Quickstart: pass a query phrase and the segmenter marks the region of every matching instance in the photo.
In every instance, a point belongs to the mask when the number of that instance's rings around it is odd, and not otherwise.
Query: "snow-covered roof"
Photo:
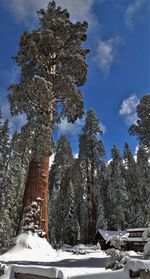
[[[127,232],[143,232],[148,228],[130,228],[132,229],[128,229]]]
[[[145,240],[144,241],[142,237],[128,237],[127,241],[130,242],[146,242],[150,241],[150,238],[148,238]]]
[[[112,231],[101,229],[98,230],[98,231],[102,236],[105,240],[106,240],[111,237],[114,236],[120,236],[121,234],[121,236],[126,234],[126,231],[120,231],[122,232],[118,231]]]

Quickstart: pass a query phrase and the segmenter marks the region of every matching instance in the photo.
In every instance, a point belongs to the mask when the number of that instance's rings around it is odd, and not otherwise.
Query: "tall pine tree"
[[[123,176],[125,180],[125,182],[128,198],[128,204],[126,214],[126,224],[128,228],[136,227],[138,226],[137,215],[138,217],[139,200],[138,181],[137,169],[137,165],[130,148],[128,144],[126,142],[125,144],[123,157],[124,161],[124,167],[125,165]]]
[[[94,111],[90,109],[87,113],[85,124],[83,128],[82,134],[80,135],[79,144],[79,161],[81,172],[82,180],[81,184],[84,190],[84,200],[85,210],[84,208],[83,213],[85,212],[87,216],[83,216],[87,223],[85,225],[86,230],[85,240],[90,243],[96,231],[97,213],[97,207],[98,203],[97,199],[98,187],[98,173],[100,165],[101,159],[104,155],[104,147],[100,138],[102,134],[102,129],[101,131],[99,120],[97,119]]]
[[[125,218],[127,207],[128,198],[126,189],[125,180],[123,176],[124,169],[122,157],[121,156],[119,150],[116,146],[113,146],[112,151],[112,160],[109,165],[110,177],[110,181],[108,187],[108,201],[109,207],[108,224],[108,228],[111,230],[120,230],[125,229],[126,225],[125,220]]]
[[[150,149],[150,94],[146,94],[148,95],[144,95],[140,101],[140,102],[137,107],[137,114],[138,118],[137,122],[130,127],[129,132],[131,134],[136,136],[139,140],[140,144],[142,144],[146,146]]]
[[[62,234],[60,228],[61,227],[62,229],[63,225],[63,220],[64,216],[63,212],[65,204],[64,200],[67,192],[68,178],[68,169],[70,170],[73,163],[73,159],[71,147],[69,142],[66,136],[62,135],[58,141],[57,144],[55,156],[53,164],[52,164],[49,176],[49,194],[50,192],[49,199],[49,222],[50,238],[52,239],[54,238],[58,243],[61,239]],[[52,235],[51,233],[52,230]],[[55,237],[54,236],[55,233]]]
[[[150,169],[149,158],[149,154],[146,148],[140,145],[137,154],[137,175],[138,179],[137,183],[138,201],[139,202],[138,204],[139,206],[137,211],[138,217],[137,215],[138,224],[136,225],[146,227],[147,223],[148,224],[150,216]]]
[[[7,164],[5,165],[4,174],[1,186],[2,186],[1,195],[2,201],[0,204],[0,220],[1,218],[0,227],[0,252],[4,252],[9,249],[12,243],[12,239],[16,236],[16,233],[18,225],[18,221],[20,217],[22,200],[24,188],[25,180],[27,172],[29,157],[29,152],[26,151],[26,154],[23,154],[20,145],[21,145],[16,134],[14,134],[9,144],[9,149],[7,155]]]

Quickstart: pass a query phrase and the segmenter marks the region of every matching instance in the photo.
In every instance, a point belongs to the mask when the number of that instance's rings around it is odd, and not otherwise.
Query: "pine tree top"
[[[36,148],[45,150],[51,141],[53,127],[55,121],[59,121],[61,117],[67,117],[69,122],[74,122],[78,117],[82,117],[83,111],[83,98],[82,93],[79,87],[85,83],[87,75],[87,70],[86,57],[88,50],[83,48],[82,44],[86,39],[86,32],[88,26],[86,22],[80,23],[81,22],[73,23],[71,22],[67,10],[63,10],[59,7],[57,7],[54,1],[49,3],[46,10],[42,9],[38,12],[40,24],[38,29],[28,32],[24,32],[20,39],[18,52],[14,59],[21,71],[19,83],[10,85],[9,90],[12,92],[9,95],[10,106],[12,115],[17,115],[24,112],[27,116],[27,124],[25,128],[30,128],[37,139],[34,142],[34,149],[37,154]],[[45,138],[45,143],[43,142],[43,138]]]

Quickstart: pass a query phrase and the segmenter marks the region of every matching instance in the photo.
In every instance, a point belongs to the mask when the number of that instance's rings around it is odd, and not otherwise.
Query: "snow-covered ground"
[[[79,247],[75,247],[73,251],[66,252],[61,250],[56,252],[45,239],[40,239],[37,235],[33,235],[30,233],[24,233],[18,237],[14,246],[14,247],[4,254],[0,256],[0,263],[5,264],[7,268],[5,274],[0,278],[3,279],[14,278],[14,273],[17,272],[26,273],[30,273],[49,277],[67,279],[73,278],[76,279],[84,278],[91,279],[127,279],[129,278],[127,269],[122,269],[118,271],[105,270],[105,262],[107,255],[103,251],[96,249],[96,247],[89,246],[84,247],[83,245]],[[82,255],[78,253],[82,251]]]

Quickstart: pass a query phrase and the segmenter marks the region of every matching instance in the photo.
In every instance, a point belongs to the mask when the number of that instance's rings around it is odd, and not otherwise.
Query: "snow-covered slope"
[[[91,250],[86,249],[87,254],[75,254],[71,252],[66,252],[60,251],[56,252],[46,240],[46,239],[41,238],[37,235],[30,232],[26,232],[17,237],[14,247],[4,254],[0,256],[0,263],[5,263],[7,266],[5,274],[0,278],[5,279],[14,279],[14,274],[17,272],[22,273],[35,274],[44,276],[48,277],[64,279],[100,279],[128,279],[128,270],[123,269],[118,271],[105,270],[105,262],[107,255],[103,251],[91,249],[91,247],[87,247]]]

